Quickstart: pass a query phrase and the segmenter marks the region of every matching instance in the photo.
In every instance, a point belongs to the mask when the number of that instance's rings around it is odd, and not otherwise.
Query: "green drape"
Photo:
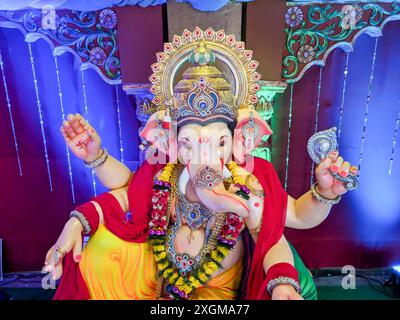
[[[307,300],[317,300],[317,290],[311,273],[309,269],[305,266],[296,250],[293,246],[293,245],[289,243],[290,247],[291,247],[294,259],[294,264],[299,274],[299,281],[301,290],[301,294],[304,299]]]

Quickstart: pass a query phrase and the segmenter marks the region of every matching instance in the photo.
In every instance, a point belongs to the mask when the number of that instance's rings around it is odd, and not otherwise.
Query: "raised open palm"
[[[74,114],[76,115],[69,114],[60,129],[67,144],[70,149],[78,158],[89,162],[93,161],[97,159],[100,153],[101,140],[99,136],[92,126],[79,114]]]

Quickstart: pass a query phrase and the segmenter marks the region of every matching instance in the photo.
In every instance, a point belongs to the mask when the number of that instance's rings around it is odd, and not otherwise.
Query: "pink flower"
[[[99,16],[100,22],[100,24],[102,27],[111,29],[115,27],[117,23],[117,17],[114,11],[110,9],[105,9],[101,11]]]

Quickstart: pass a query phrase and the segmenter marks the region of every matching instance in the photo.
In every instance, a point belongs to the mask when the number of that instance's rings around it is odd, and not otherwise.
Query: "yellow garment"
[[[100,225],[99,228],[89,241],[82,253],[82,259],[79,265],[81,272],[89,291],[91,299],[100,300],[104,299],[119,300],[134,300],[157,299],[156,284],[156,267],[150,243],[133,243],[122,240],[106,229],[104,225]],[[236,264],[229,269],[224,271],[212,279],[204,286],[197,289],[192,299],[222,299],[227,300],[236,298],[236,292],[239,286],[243,265],[241,258]]]

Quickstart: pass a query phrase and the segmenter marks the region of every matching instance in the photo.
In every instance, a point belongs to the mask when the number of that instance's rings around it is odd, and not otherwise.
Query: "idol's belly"
[[[98,229],[90,239],[82,254],[82,259],[79,264],[79,268],[90,295],[90,299],[102,299],[119,300],[123,299],[132,300],[155,299],[159,299],[157,268],[150,242],[140,243],[135,243],[122,240],[109,231],[102,223]],[[242,272],[242,265],[240,260],[238,263],[218,276],[208,281],[206,285],[196,289],[193,299],[219,299],[228,300],[236,298],[236,293],[240,283],[240,276]],[[161,296],[168,299],[170,295],[165,291],[169,281],[164,281],[164,288]]]

